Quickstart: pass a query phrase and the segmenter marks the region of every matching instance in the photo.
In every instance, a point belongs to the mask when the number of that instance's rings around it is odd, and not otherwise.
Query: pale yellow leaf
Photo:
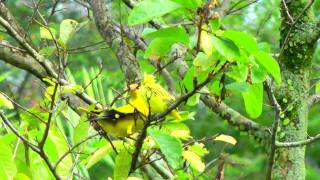
[[[200,155],[199,157],[196,153],[189,151],[184,151],[182,154],[183,158],[189,163],[190,163],[191,167],[192,167],[198,171],[199,172],[200,172],[204,171],[205,167],[205,165],[202,161],[200,157]]]
[[[201,49],[206,53],[204,54],[211,55],[213,51],[213,46],[212,42],[211,37],[206,31],[202,31],[201,34],[200,41],[200,45]]]
[[[235,138],[231,136],[222,134],[218,136],[213,140],[220,141],[221,141],[229,143],[235,145],[237,142]]]
[[[187,130],[183,130],[179,129],[177,130],[173,130],[171,133],[171,135],[177,138],[181,139],[186,140],[190,138],[191,138],[190,133],[191,132]]]

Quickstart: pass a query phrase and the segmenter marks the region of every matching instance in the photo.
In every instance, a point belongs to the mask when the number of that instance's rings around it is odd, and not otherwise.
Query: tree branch
[[[269,156],[269,160],[266,178],[267,180],[271,180],[272,178],[272,174],[273,166],[275,159],[276,148],[277,134],[277,130],[279,125],[280,119],[281,107],[277,101],[272,90],[270,78],[269,80],[268,77],[264,84],[265,85],[265,89],[268,95],[270,102],[273,107],[275,111],[275,117],[272,125],[271,140],[271,148]]]
[[[291,142],[282,142],[276,141],[276,146],[279,148],[294,147],[302,146],[307,145],[313,143],[318,140],[320,139],[320,134],[317,134],[316,136],[308,138],[309,139],[299,141]]]
[[[315,104],[319,102],[320,102],[320,93],[316,94],[315,94],[309,97],[308,102],[308,106],[309,108],[313,106]]]
[[[228,106],[224,103],[223,102],[219,103],[215,100],[215,98],[208,95],[202,95],[200,98],[203,103],[214,112],[218,114],[221,118],[227,120],[229,124],[233,125],[234,126],[241,127],[245,128],[243,130],[248,132],[257,138],[261,139],[265,139],[269,138],[271,133],[269,128],[253,121],[241,115],[240,113],[233,109]]]

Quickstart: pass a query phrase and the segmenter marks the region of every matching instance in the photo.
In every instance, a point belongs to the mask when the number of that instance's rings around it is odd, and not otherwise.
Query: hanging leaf
[[[240,57],[240,53],[239,48],[230,40],[222,37],[218,37],[214,36],[212,38],[213,45],[216,50],[229,61],[231,61],[231,62],[236,60]]]
[[[144,0],[139,3],[138,2],[132,10],[128,18],[128,24],[132,26],[135,25],[144,23],[156,18],[160,17],[168,13],[178,9],[182,7],[181,5],[170,0]]]
[[[169,163],[173,168],[177,168],[179,167],[182,154],[182,145],[180,141],[176,138],[168,134],[156,129],[150,129],[148,132],[151,137],[152,137],[159,146],[161,151],[162,152]]]
[[[224,87],[227,89],[233,91],[241,92],[242,93],[246,92],[249,88],[249,84],[246,82],[234,82],[229,84],[228,84]]]
[[[268,71],[278,84],[282,83],[281,82],[281,76],[280,67],[277,61],[271,56],[267,53],[262,51],[258,51],[260,52],[254,54],[256,61],[263,66]]]
[[[221,141],[229,143],[233,145],[236,145],[237,142],[235,138],[231,136],[222,134],[218,136],[213,140],[220,141]]]
[[[132,158],[131,154],[125,149],[121,150],[119,153],[116,157],[114,171],[114,179],[117,180],[123,180],[127,178],[128,177],[131,166]]]
[[[250,85],[248,91],[244,93],[242,93],[242,98],[243,96],[246,111],[249,115],[252,118],[256,118],[260,116],[262,112],[263,104],[263,84],[261,83],[256,83],[258,84],[254,84]]]

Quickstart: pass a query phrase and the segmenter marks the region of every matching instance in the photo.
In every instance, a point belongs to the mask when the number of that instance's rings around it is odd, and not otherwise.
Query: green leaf
[[[320,83],[317,83],[315,88],[315,92],[318,93],[320,93]]]
[[[87,138],[90,125],[88,121],[87,122],[87,117],[84,112],[83,115],[81,115],[80,121],[76,127],[75,127],[74,131],[74,135],[73,140],[74,140],[74,144],[76,144],[85,139],[86,138]],[[83,150],[85,143],[81,144],[83,145],[78,146],[77,150]]]
[[[189,106],[194,106],[199,104],[200,99],[200,95],[201,94],[197,93],[193,95],[189,98],[188,97],[187,104]]]
[[[31,180],[28,176],[23,173],[17,173],[17,174],[14,178],[13,180]]]
[[[199,52],[193,62],[193,65],[197,67],[199,67],[203,70],[205,70],[209,68],[211,67],[209,66],[213,63],[210,62],[208,57],[207,54],[203,53],[204,52]]]
[[[194,85],[193,81],[194,75],[194,66],[191,66],[188,70],[182,82],[184,86],[188,91],[192,90]]]
[[[241,92],[242,93],[246,92],[249,88],[249,84],[246,82],[234,82],[229,84],[228,84],[224,87],[227,89],[233,91]]]
[[[2,94],[4,93],[0,91],[0,108],[13,109],[14,109],[13,103]]]
[[[161,129],[159,129],[163,132],[165,132],[177,138],[186,140],[190,138],[190,131],[189,127],[185,124],[180,122],[171,122],[173,121],[161,124]]]
[[[255,64],[253,66],[252,64],[251,73],[251,78],[253,83],[259,83],[264,82],[267,76],[267,72],[265,68],[263,67],[260,66],[262,65]]]
[[[55,52],[56,48],[55,46],[49,46],[42,48],[39,52],[40,54],[47,57],[51,55]]]
[[[181,5],[170,0],[145,0],[141,2],[136,4],[136,5],[131,12],[128,18],[128,24],[132,26],[133,25],[141,24],[149,21],[155,18],[157,18],[162,16],[168,13],[178,9],[182,7]]]
[[[209,153],[209,152],[204,146],[204,144],[200,143],[197,143],[193,144],[194,145],[188,147],[188,150],[195,153],[199,156],[202,157]]]
[[[233,61],[237,60],[240,56],[240,52],[238,47],[230,40],[226,39],[227,38],[213,36],[212,39],[214,48],[229,61]]]
[[[60,33],[59,38],[64,45],[66,45],[68,41],[71,37],[72,35],[75,31],[77,27],[78,23],[77,21],[70,19],[67,19],[63,20],[60,24]]]
[[[57,126],[53,125],[51,125],[49,133],[48,138],[53,142],[59,157],[60,157],[65,154],[65,152],[69,151],[69,148],[68,143],[64,134],[62,132],[64,131],[60,131]],[[69,173],[69,171],[73,163],[71,154],[69,154],[60,162],[56,169],[59,175],[64,179],[66,179]],[[50,156],[52,151],[52,146],[51,148],[46,147],[46,153],[47,151]]]
[[[159,146],[161,151],[162,152],[169,163],[174,169],[179,167],[182,154],[182,145],[180,141],[176,138],[168,134],[155,129],[150,129],[148,132],[149,134],[155,141]]]
[[[251,53],[255,53],[257,50],[258,52],[258,46],[256,40],[250,35],[244,32],[237,31],[233,30],[228,30],[223,32],[222,36],[227,38],[231,40],[239,47],[244,49],[248,52]]]
[[[113,151],[112,147],[110,143],[109,143],[104,146],[100,148],[91,155],[88,157],[86,167],[88,169],[90,168],[98,162],[104,157],[108,154],[112,152],[114,152]],[[114,146],[115,146],[117,150],[121,149],[123,144],[123,141],[119,140],[115,140],[113,141],[112,142]]]
[[[260,52],[254,54],[256,61],[263,66],[268,71],[278,84],[282,83],[281,82],[281,76],[280,67],[277,61],[271,56],[267,53],[262,51],[258,51]]]
[[[145,32],[144,35],[144,37],[149,38],[169,38],[173,40],[175,42],[180,42],[186,44],[184,45],[188,45],[189,43],[189,36],[186,31],[182,28],[178,27],[170,27],[168,28],[163,28],[156,31],[155,31],[148,33]]]
[[[40,27],[40,37],[43,39],[47,39],[52,40],[56,38],[56,30],[52,28],[42,27]]]
[[[1,179],[13,179],[17,172],[16,166],[13,159],[12,158],[13,156],[11,147],[5,142],[4,143],[3,139],[0,139],[0,148],[1,146],[0,155],[0,175]]]
[[[165,55],[170,51],[171,47],[175,42],[175,40],[170,38],[156,38],[150,43],[145,52],[144,58],[158,59],[159,58]]]
[[[132,158],[131,154],[125,149],[123,149],[116,157],[114,171],[114,179],[117,180],[124,180],[128,177],[131,166]]]
[[[216,32],[218,29],[219,31],[219,29],[221,25],[221,20],[219,18],[215,18],[217,19],[209,20],[209,23],[211,27],[212,32]]]
[[[244,100],[246,112],[248,113],[251,118],[256,118],[260,116],[262,112],[263,104],[263,84],[261,83],[256,83],[258,84],[254,84],[250,85],[248,91],[242,94]]]
[[[172,1],[177,3],[184,7],[184,8],[191,9],[198,9],[196,8],[201,7],[202,1],[200,0],[172,0]]]

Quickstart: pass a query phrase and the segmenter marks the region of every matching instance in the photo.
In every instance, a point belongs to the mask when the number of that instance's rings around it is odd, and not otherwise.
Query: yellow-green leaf
[[[184,151],[182,154],[183,158],[189,163],[190,163],[191,167],[192,167],[198,171],[199,172],[201,172],[205,170],[205,165],[202,161],[200,157],[200,155],[199,157],[196,153],[189,151]]]
[[[114,171],[114,179],[117,180],[125,180],[129,174],[130,169],[131,167],[132,157],[128,150],[124,149],[116,156]]]
[[[2,108],[13,109],[14,107],[12,102],[8,99],[7,100],[7,96],[6,98],[0,90],[0,108]]]

